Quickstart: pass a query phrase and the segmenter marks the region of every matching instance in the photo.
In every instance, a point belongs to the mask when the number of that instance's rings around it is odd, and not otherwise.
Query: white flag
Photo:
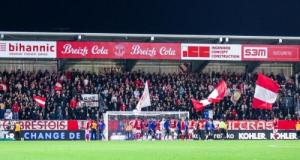
[[[148,85],[147,81],[145,84],[145,86],[142,96],[141,96],[137,105],[136,108],[138,111],[142,111],[140,110],[145,107],[151,106],[150,97]]]

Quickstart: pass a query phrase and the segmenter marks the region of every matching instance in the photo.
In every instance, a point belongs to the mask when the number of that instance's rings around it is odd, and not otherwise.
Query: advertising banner
[[[299,50],[299,46],[287,45],[242,45],[242,60],[245,61],[299,61],[300,59]]]
[[[57,41],[57,58],[68,58],[73,59],[71,58],[90,59],[147,59],[151,59],[158,60],[162,59],[171,60],[180,60],[180,43],[152,43],[118,42],[79,42]]]
[[[20,136],[24,138],[24,140],[84,140],[84,131],[22,131]]]
[[[273,133],[273,131],[267,130],[255,130],[251,131],[247,130],[232,130],[227,132],[227,139],[238,140],[262,140],[275,139],[275,136],[273,135],[277,135],[277,139],[288,140],[290,140],[297,139],[296,132],[294,131],[284,131],[280,130],[276,133]],[[213,135],[214,139],[221,139],[222,137],[222,136],[219,132],[215,132]]]
[[[241,45],[237,45],[217,44],[190,44],[182,43],[181,46],[181,59],[186,60],[216,60],[235,61],[241,61]]]
[[[11,131],[4,131],[0,130],[0,141],[3,140],[15,140],[14,135],[15,134]]]
[[[52,41],[0,41],[0,57],[3,58],[56,58],[56,50],[57,52],[56,46],[56,42]]]

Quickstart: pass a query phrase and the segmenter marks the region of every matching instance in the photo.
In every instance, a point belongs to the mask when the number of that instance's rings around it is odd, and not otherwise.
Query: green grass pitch
[[[277,141],[269,140],[261,141],[257,140],[233,141],[216,140],[214,141],[108,141],[104,142],[98,141],[87,142],[83,141],[22,141],[18,142],[14,141],[4,141],[0,142],[0,159],[3,160],[162,160],[228,160],[295,160],[299,159],[300,147],[300,141],[285,141],[281,140]]]

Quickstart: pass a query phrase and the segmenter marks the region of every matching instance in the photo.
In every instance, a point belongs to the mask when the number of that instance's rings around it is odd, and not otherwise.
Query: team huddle
[[[161,140],[190,139],[213,139],[213,133],[221,133],[224,140],[226,137],[227,124],[223,121],[221,121],[217,124],[214,124],[212,120],[188,120],[183,118],[181,119],[174,119],[176,118],[157,120],[153,119],[147,120],[137,118],[133,120],[128,122],[125,126],[125,130],[127,133],[127,139],[132,139],[136,140],[143,139]]]

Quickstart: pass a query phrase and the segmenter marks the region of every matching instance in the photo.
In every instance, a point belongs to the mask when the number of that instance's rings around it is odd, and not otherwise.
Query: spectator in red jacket
[[[15,101],[12,106],[13,118],[14,120],[18,120],[19,119],[19,115],[20,107],[18,103],[18,102]]]
[[[77,106],[77,101],[75,97],[73,97],[70,101],[70,108],[74,110],[75,110]]]

